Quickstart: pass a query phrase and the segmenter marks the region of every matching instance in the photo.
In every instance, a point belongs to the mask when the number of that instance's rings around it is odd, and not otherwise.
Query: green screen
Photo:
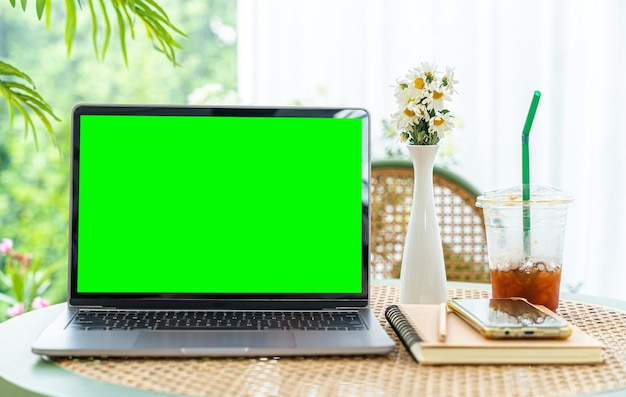
[[[362,272],[362,119],[333,118],[155,116],[81,115],[80,120],[80,147],[78,215],[77,292],[168,293],[361,293]]]

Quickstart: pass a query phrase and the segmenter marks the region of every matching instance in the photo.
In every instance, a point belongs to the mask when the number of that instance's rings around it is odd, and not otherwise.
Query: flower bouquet
[[[399,301],[403,303],[444,303],[447,299],[446,277],[443,250],[434,200],[433,181],[433,170],[435,157],[439,147],[438,143],[445,133],[454,127],[449,110],[445,106],[445,102],[450,100],[455,91],[454,70],[448,67],[445,74],[440,78],[434,64],[422,63],[420,67],[410,70],[404,79],[399,79],[395,91],[395,97],[400,109],[392,115],[392,121],[400,132],[400,141],[408,142],[407,149],[413,163],[413,195],[401,266]]]
[[[451,100],[451,96],[456,93],[455,86],[457,82],[454,78],[454,69],[447,66],[445,74],[440,77],[435,64],[423,63],[418,67],[411,69],[403,79],[398,79],[394,94],[399,108],[392,116],[392,123],[400,132],[400,140],[411,145],[437,145],[444,134],[454,127],[449,110],[445,108],[445,102]]]

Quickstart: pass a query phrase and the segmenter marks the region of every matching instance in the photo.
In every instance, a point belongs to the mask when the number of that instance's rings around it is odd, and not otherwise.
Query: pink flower
[[[7,311],[8,315],[12,317],[15,317],[20,315],[24,313],[24,307],[23,303],[19,302],[11,306]]]
[[[31,306],[34,310],[39,309],[50,306],[50,302],[47,300],[39,296],[38,296],[33,299]]]
[[[0,242],[0,254],[6,255],[8,253],[12,251],[13,246],[13,242],[11,239],[7,238],[3,238]]]

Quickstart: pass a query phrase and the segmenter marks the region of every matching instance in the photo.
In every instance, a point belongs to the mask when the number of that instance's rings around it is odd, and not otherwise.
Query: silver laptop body
[[[67,307],[32,346],[33,353],[51,356],[223,356],[385,354],[395,346],[369,308],[369,115],[364,109],[348,108],[150,106],[142,105],[79,105],[73,109],[72,120],[70,227],[69,232],[69,286]],[[296,326],[276,322],[290,315],[319,317],[344,319],[337,327],[299,321]],[[223,319],[232,315],[254,318],[251,329]],[[211,316],[222,318],[214,328],[207,328],[199,322]]]

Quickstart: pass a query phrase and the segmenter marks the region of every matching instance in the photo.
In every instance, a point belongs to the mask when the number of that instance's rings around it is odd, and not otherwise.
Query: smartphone
[[[533,305],[523,298],[502,298],[498,299],[480,298],[476,299],[468,298],[453,298],[448,301],[448,308],[457,314],[487,338],[499,339],[508,338],[551,338],[564,339],[570,336],[572,332],[571,326],[564,320],[556,316],[543,307]]]

